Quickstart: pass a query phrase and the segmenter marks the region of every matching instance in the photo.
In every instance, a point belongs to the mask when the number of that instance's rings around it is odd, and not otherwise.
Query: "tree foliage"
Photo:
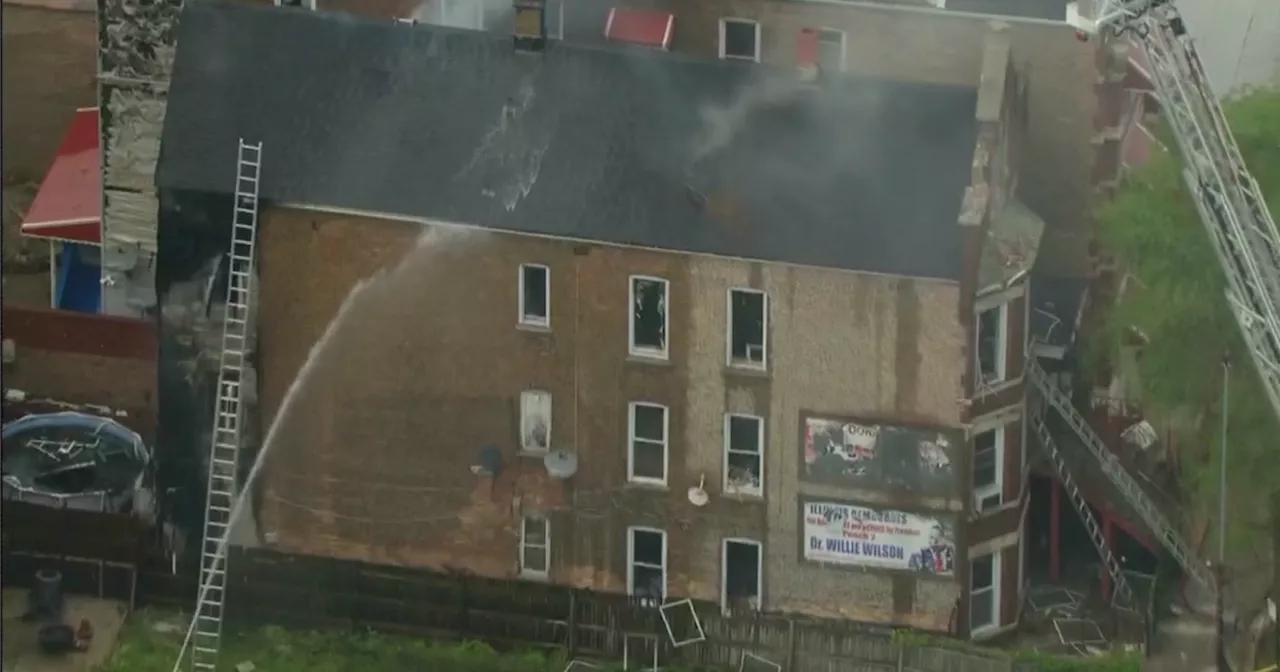
[[[1117,197],[1099,211],[1099,234],[1102,245],[1133,278],[1131,288],[1112,309],[1099,336],[1103,350],[1117,357],[1127,330],[1135,327],[1148,340],[1135,364],[1141,402],[1152,416],[1184,420],[1175,424],[1183,477],[1195,512],[1202,515],[1216,511],[1223,379],[1222,356],[1232,352],[1228,421],[1228,472],[1231,513],[1228,540],[1237,551],[1257,540],[1259,527],[1266,519],[1266,499],[1280,475],[1279,422],[1262,387],[1224,295],[1225,281],[1218,259],[1183,181],[1179,156],[1172,152],[1162,153],[1127,177]],[[1280,93],[1271,90],[1253,91],[1226,104],[1227,116],[1243,155],[1275,213],[1280,202]]]

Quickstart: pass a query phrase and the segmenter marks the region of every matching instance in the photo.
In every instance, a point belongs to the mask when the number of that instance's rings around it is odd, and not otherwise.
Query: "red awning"
[[[605,37],[609,40],[659,48],[665,50],[670,49],[673,33],[675,16],[671,13],[613,8],[609,13],[605,29]]]
[[[53,163],[22,223],[21,230],[24,235],[77,243],[101,244],[101,209],[102,205],[99,131],[99,114],[97,108],[84,108],[77,111],[59,148]]]

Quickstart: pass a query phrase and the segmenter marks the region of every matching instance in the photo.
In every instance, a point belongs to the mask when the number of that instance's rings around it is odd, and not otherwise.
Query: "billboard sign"
[[[895,488],[923,496],[955,497],[959,491],[954,471],[957,447],[961,444],[960,433],[890,425],[854,422],[809,416],[804,421],[802,478],[806,481],[838,486],[880,490]]]
[[[879,509],[826,501],[803,501],[803,556],[805,560],[818,563],[892,570],[902,570],[940,576],[952,576],[955,566],[955,541],[953,525],[950,520],[889,509]]]

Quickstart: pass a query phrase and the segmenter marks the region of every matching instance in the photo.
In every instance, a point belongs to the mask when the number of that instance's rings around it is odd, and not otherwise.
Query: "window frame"
[[[671,338],[670,329],[670,313],[671,309],[670,294],[670,283],[667,279],[654,276],[642,275],[630,275],[628,282],[628,352],[630,356],[665,361],[669,359]],[[637,285],[640,281],[661,283],[663,290],[663,342],[661,348],[637,345],[636,340],[636,293]]]
[[[531,388],[520,391],[519,400],[519,450],[521,454],[532,455],[545,455],[551,451],[552,424],[554,413],[553,396],[550,391],[543,389]],[[526,400],[534,397],[534,395],[546,395],[548,410],[548,416],[546,420],[547,448],[530,448],[525,441],[527,432],[526,421]]]
[[[670,443],[670,410],[668,406],[654,402],[640,401],[633,401],[628,403],[627,479],[629,483],[661,486],[666,487],[668,483],[669,471]],[[635,472],[636,461],[635,444],[639,441],[657,445],[653,439],[637,439],[636,434],[636,410],[640,407],[659,408],[663,413],[663,437],[661,443],[663,458],[663,473],[661,479],[645,476],[637,476]]]
[[[834,34],[839,36],[839,47],[840,51],[837,72],[845,72],[847,69],[847,31],[829,27],[818,27],[819,56],[819,66],[822,67],[821,58],[821,48],[822,38],[824,34]]]
[[[723,437],[724,447],[722,461],[722,491],[727,494],[756,497],[762,497],[764,489],[765,469],[764,453],[765,449],[765,421],[763,417],[751,414],[733,413],[725,413],[723,421]],[[748,419],[756,421],[757,443],[757,449],[756,456],[759,461],[759,485],[755,488],[748,488],[730,485],[729,473],[730,469],[729,456],[733,453],[744,454],[743,451],[732,450],[731,431],[733,418]]]
[[[534,516],[526,515],[521,517],[520,554],[519,558],[520,568],[520,576],[528,578],[548,579],[550,572],[551,550],[551,535],[550,520],[544,516]],[[545,569],[540,570],[529,569],[525,563],[525,554],[530,545],[527,539],[527,526],[530,520],[542,521],[543,529],[543,544],[540,545],[542,550]],[[535,549],[539,545],[532,545]]]
[[[970,471],[973,488],[973,509],[976,514],[984,514],[998,508],[1004,504],[1004,468],[1006,428],[1003,424],[975,433],[973,439],[974,470]],[[978,449],[977,444],[978,437],[988,433],[994,434],[994,443],[993,447],[995,463],[994,483],[980,487],[976,480],[976,470]],[[998,500],[991,504],[984,504],[985,500],[996,496]]]
[[[311,11],[317,11],[317,0],[301,0],[299,8]],[[284,0],[274,0],[274,5],[277,7],[292,7],[292,5],[286,5]]]
[[[1000,604],[1001,580],[1002,576],[1001,559],[1002,550],[998,549],[988,554],[984,554],[970,560],[969,593],[969,628],[971,637],[989,631],[998,629],[1001,623]],[[984,558],[991,558],[991,586],[980,589],[974,589],[974,580],[973,567]],[[991,622],[980,624],[974,624],[974,613],[975,597],[982,595],[991,601]]]
[[[759,371],[767,371],[769,364],[769,321],[770,303],[768,293],[762,290],[740,287],[732,287],[727,290],[726,299],[726,365],[735,368]],[[763,312],[761,342],[761,361],[758,363],[748,360],[735,359],[733,351],[734,299],[734,293],[753,294],[761,296],[763,301],[762,308]]]
[[[530,263],[521,263],[518,270],[518,324],[522,326],[550,330],[551,326],[551,272],[550,267],[544,264]],[[544,273],[545,280],[543,288],[543,295],[546,316],[532,316],[527,313],[526,296],[527,285],[526,272],[530,269],[541,269]]]
[[[638,564],[635,558],[636,532],[658,534],[662,542],[662,563],[660,567],[662,574],[662,593],[657,600],[659,604],[665,602],[667,595],[669,548],[667,532],[663,529],[645,526],[628,526],[627,531],[627,595],[636,597],[635,584],[635,570]],[[645,567],[653,568],[652,564],[644,563]]]
[[[1008,308],[1010,304],[1006,301],[975,312],[974,333],[975,338],[974,347],[974,364],[976,388],[989,387],[999,385],[1008,381]],[[982,329],[981,324],[982,316],[991,311],[997,311],[996,358],[996,373],[992,380],[988,380],[984,377],[982,369],[981,344]]]
[[[761,59],[761,24],[757,20],[739,17],[720,17],[719,22],[719,30],[718,51],[720,60],[728,60],[747,61],[759,63]],[[749,24],[754,27],[754,55],[750,57],[726,54],[726,28],[728,23]]]
[[[764,563],[763,542],[758,540],[738,537],[727,537],[722,540],[721,548],[720,577],[720,601],[723,611],[727,613],[729,607],[727,591],[727,569],[728,549],[729,543],[754,546],[757,552],[757,565],[756,596],[757,600],[756,611],[763,610],[763,583]]]

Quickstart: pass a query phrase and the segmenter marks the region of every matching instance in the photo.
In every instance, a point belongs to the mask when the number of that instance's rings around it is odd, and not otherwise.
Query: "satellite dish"
[[[139,250],[138,246],[113,244],[104,246],[102,250],[102,263],[104,268],[113,271],[128,271],[133,269],[139,264]]]
[[[700,478],[699,485],[692,487],[688,490],[688,499],[695,507],[704,507],[709,501],[709,495],[704,488],[705,482],[705,473]]]
[[[561,479],[566,479],[571,477],[576,473],[578,466],[578,462],[576,453],[563,450],[556,450],[548,453],[544,458],[544,465],[548,473],[552,478]]]
[[[481,448],[478,454],[477,461],[471,468],[472,473],[478,476],[484,476],[496,478],[501,471],[503,460],[501,450],[495,445],[490,444]]]

